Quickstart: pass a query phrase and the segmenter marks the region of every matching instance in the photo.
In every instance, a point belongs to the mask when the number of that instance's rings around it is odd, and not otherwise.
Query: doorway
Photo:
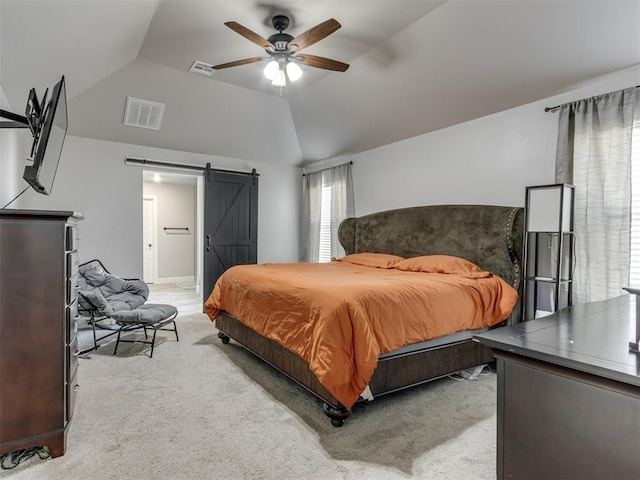
[[[198,252],[202,243],[200,239],[201,223],[197,220],[202,214],[199,199],[199,173],[193,174],[159,170],[143,170],[143,276],[145,281],[156,285],[173,284],[181,288],[197,292],[201,291],[200,284],[201,277],[198,267]]]
[[[170,164],[165,170],[143,170],[143,198],[156,196],[155,202],[149,198],[148,203],[143,203],[143,216],[154,218],[153,222],[147,219],[143,228],[155,232],[155,239],[149,234],[143,235],[143,241],[145,278],[153,278],[153,284],[174,283],[183,288],[192,288],[201,295],[203,302],[208,298],[219,275],[231,266],[257,262],[258,184],[259,174],[254,170],[250,173],[210,169],[208,164],[203,173],[174,173],[175,164]],[[191,193],[181,197],[164,195],[167,190],[186,189]],[[167,263],[176,267],[189,267],[179,272],[167,273]],[[181,248],[174,248],[181,239]],[[166,247],[173,241],[173,250]]]

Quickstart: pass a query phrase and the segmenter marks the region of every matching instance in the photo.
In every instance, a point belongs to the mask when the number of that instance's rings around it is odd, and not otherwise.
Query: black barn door
[[[219,276],[227,269],[235,265],[257,263],[258,183],[258,177],[254,170],[253,174],[245,174],[205,170],[204,245],[203,293],[205,302],[209,296]]]

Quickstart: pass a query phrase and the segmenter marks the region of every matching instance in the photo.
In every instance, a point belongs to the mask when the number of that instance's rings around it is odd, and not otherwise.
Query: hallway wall
[[[155,283],[168,283],[178,281],[194,281],[196,273],[196,189],[194,185],[186,185],[166,183],[143,182],[143,195],[153,195],[157,197],[157,220],[156,225],[158,262]],[[180,230],[186,227],[189,230]],[[177,227],[181,229],[172,229]]]

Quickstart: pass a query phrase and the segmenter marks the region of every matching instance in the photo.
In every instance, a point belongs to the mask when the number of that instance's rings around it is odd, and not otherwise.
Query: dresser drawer
[[[66,301],[68,305],[76,301],[77,297],[78,285],[79,275],[77,272],[76,274],[68,278],[66,283],[67,285],[67,296]]]
[[[80,238],[79,237],[79,230],[77,226],[71,225],[67,225],[66,230],[66,251],[72,252],[78,250]]]
[[[70,379],[77,369],[78,363],[78,337],[76,334],[72,339],[69,345],[66,346],[66,376],[66,380]]]
[[[79,266],[79,257],[77,252],[68,252],[67,255],[67,279],[77,274]]]
[[[77,301],[73,301],[66,309],[66,321],[65,344],[69,345],[72,339],[77,335],[78,327],[78,323],[76,318],[78,315],[78,310],[77,312],[78,305]]]
[[[78,372],[77,367],[70,379],[66,384],[66,406],[65,410],[66,422],[68,422],[71,420],[74,410],[76,401],[77,393],[79,389],[78,376]]]

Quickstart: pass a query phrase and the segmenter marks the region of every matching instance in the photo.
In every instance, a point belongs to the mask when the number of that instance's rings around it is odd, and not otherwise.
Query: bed
[[[315,354],[334,341],[317,335],[318,329],[307,330],[324,346],[293,348],[282,340],[283,335],[273,334],[280,326],[268,317],[270,306],[263,294],[278,292],[277,283],[252,279],[249,274],[264,270],[269,275],[275,275],[277,265],[233,267],[220,278],[204,307],[216,326],[223,344],[233,339],[310,391],[324,402],[324,410],[334,426],[341,426],[350,414],[350,408],[356,399],[369,399],[490,362],[492,358],[492,352],[472,339],[474,333],[501,325],[518,323],[520,310],[517,299],[522,287],[521,276],[523,208],[477,205],[441,205],[405,208],[376,213],[343,221],[339,229],[339,240],[347,254],[347,258],[325,265],[291,265],[300,271],[300,292],[308,290],[302,276],[322,276],[330,270],[347,271],[357,279],[363,269],[374,270],[373,279],[352,283],[378,284],[380,279],[408,274],[397,271],[403,259],[459,257],[477,266],[482,273],[472,272],[473,280],[464,280],[469,285],[490,281],[506,292],[512,291],[510,303],[504,302],[499,313],[486,325],[471,322],[470,327],[455,327],[451,333],[434,337],[431,332],[445,330],[429,326],[430,336],[424,341],[415,341],[402,345],[377,334],[380,345],[364,349],[354,340],[354,351],[366,350],[367,356],[375,355],[374,362],[356,362],[356,366],[347,368],[365,377],[353,380],[346,391],[334,386],[339,383],[328,381],[324,373],[337,367],[318,367]],[[364,257],[384,258],[385,254],[393,261],[379,269],[350,265],[348,259]],[[451,308],[433,308],[438,324],[456,324],[457,301],[451,299]],[[386,309],[373,323],[385,324],[412,316],[410,311],[401,309],[400,301],[392,312],[403,312],[390,319],[390,311]],[[233,302],[230,285],[238,285],[243,281],[249,289],[240,301]],[[454,275],[413,273],[412,281],[429,277],[449,278]],[[282,308],[302,302],[302,294],[292,299],[282,296]],[[255,302],[256,319],[251,318],[243,306]],[[361,290],[354,290],[355,296],[367,305],[369,301]],[[345,320],[336,327],[325,328],[323,336],[334,329],[345,330]],[[354,315],[355,302],[345,301],[349,304],[347,317]],[[438,287],[445,302],[447,289]],[[323,268],[322,275],[312,269]],[[351,333],[347,331],[348,341],[352,340]],[[353,290],[344,284],[345,292]],[[326,291],[327,304],[332,304]],[[242,271],[248,279],[243,280]]]

